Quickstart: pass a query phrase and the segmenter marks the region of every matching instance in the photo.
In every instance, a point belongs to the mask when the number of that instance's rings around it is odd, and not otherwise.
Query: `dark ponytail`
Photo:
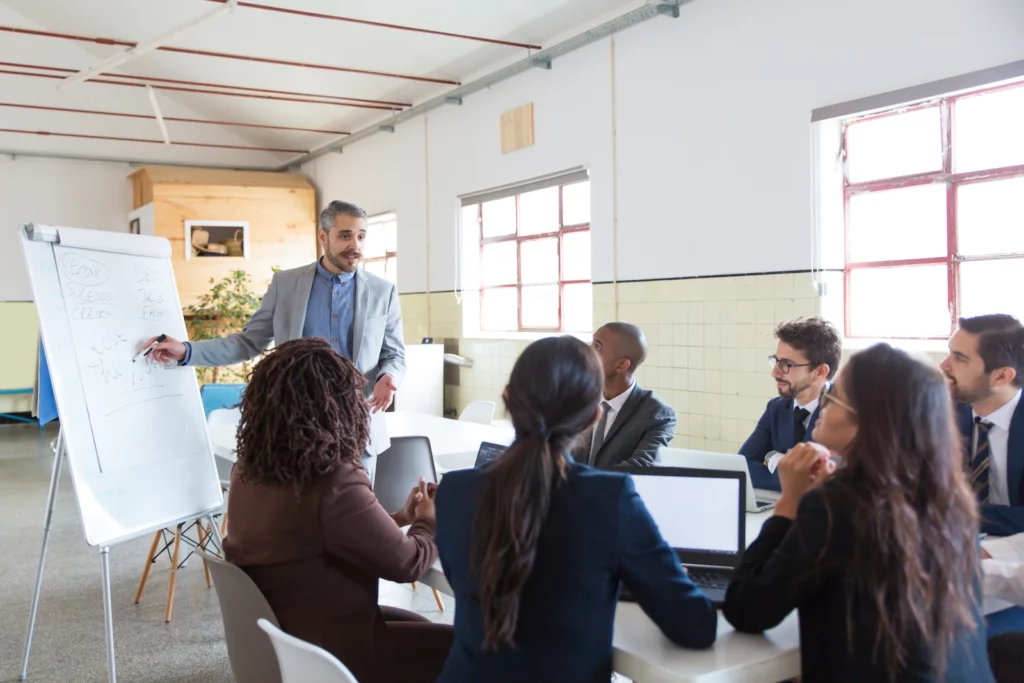
[[[513,646],[522,591],[533,570],[540,538],[554,494],[566,475],[567,463],[565,455],[577,437],[595,421],[602,393],[603,380],[599,360],[589,347],[573,337],[557,337],[540,340],[529,346],[515,363],[505,395],[506,407],[516,429],[516,440],[491,470],[475,522],[473,564],[480,577],[480,599],[485,632],[484,649],[495,649],[503,645]]]

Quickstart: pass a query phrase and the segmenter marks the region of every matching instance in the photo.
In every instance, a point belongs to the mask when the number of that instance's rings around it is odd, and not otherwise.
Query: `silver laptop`
[[[746,474],[737,471],[660,467],[629,468],[618,469],[630,473],[637,491],[666,541],[674,550],[694,583],[700,587],[708,599],[719,608],[724,601],[725,592],[734,570],[739,566],[745,549],[745,512]],[[628,593],[622,599],[630,600]]]
[[[774,507],[779,494],[778,492],[759,489],[755,490],[751,483],[747,459],[743,455],[663,447],[659,451],[660,461],[659,466],[690,468],[704,470],[727,470],[744,472],[746,476],[746,511],[752,513],[763,512]]]

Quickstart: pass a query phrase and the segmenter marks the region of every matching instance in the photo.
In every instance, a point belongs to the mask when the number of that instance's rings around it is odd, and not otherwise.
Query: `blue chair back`
[[[241,397],[246,385],[242,384],[204,384],[200,390],[202,402],[206,418],[214,410],[224,408],[234,408],[240,403]]]

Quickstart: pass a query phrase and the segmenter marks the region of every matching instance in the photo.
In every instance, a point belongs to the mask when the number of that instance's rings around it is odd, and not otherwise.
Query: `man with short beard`
[[[1024,532],[1024,406],[1021,402],[1021,388],[1024,383],[1024,327],[1013,315],[993,314],[961,319],[957,330],[949,340],[949,354],[940,366],[948,379],[954,399],[961,402],[957,407],[958,421],[963,435],[967,469],[982,508],[982,531],[999,537]]]
[[[780,491],[781,486],[775,466],[780,458],[798,443],[810,440],[819,412],[819,400],[822,392],[837,372],[842,352],[840,333],[832,324],[819,317],[808,317],[782,323],[774,331],[778,341],[776,351],[769,359],[779,396],[768,402],[766,409],[753,432],[740,449],[740,453],[747,458],[752,485],[756,488]]]

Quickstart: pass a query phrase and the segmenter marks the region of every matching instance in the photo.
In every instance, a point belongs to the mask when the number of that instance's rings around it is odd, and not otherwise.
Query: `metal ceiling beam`
[[[536,68],[539,62],[551,63],[568,54],[623,30],[657,17],[678,17],[678,7],[693,0],[667,0],[643,6],[511,64],[393,115],[382,121],[378,121],[344,138],[333,140],[305,154],[296,157],[283,164],[278,170],[286,170],[365,139],[381,132],[385,125],[391,128],[441,107],[491,87],[496,84]]]
[[[234,165],[222,164],[194,163],[160,160],[149,160],[138,157],[128,157],[122,158],[98,156],[48,153],[6,149],[0,149],[0,156],[9,157],[11,161],[16,161],[19,157],[90,162],[126,164],[130,167],[153,165],[189,168],[199,168],[225,170],[250,171],[274,171],[272,167],[262,166]]]

